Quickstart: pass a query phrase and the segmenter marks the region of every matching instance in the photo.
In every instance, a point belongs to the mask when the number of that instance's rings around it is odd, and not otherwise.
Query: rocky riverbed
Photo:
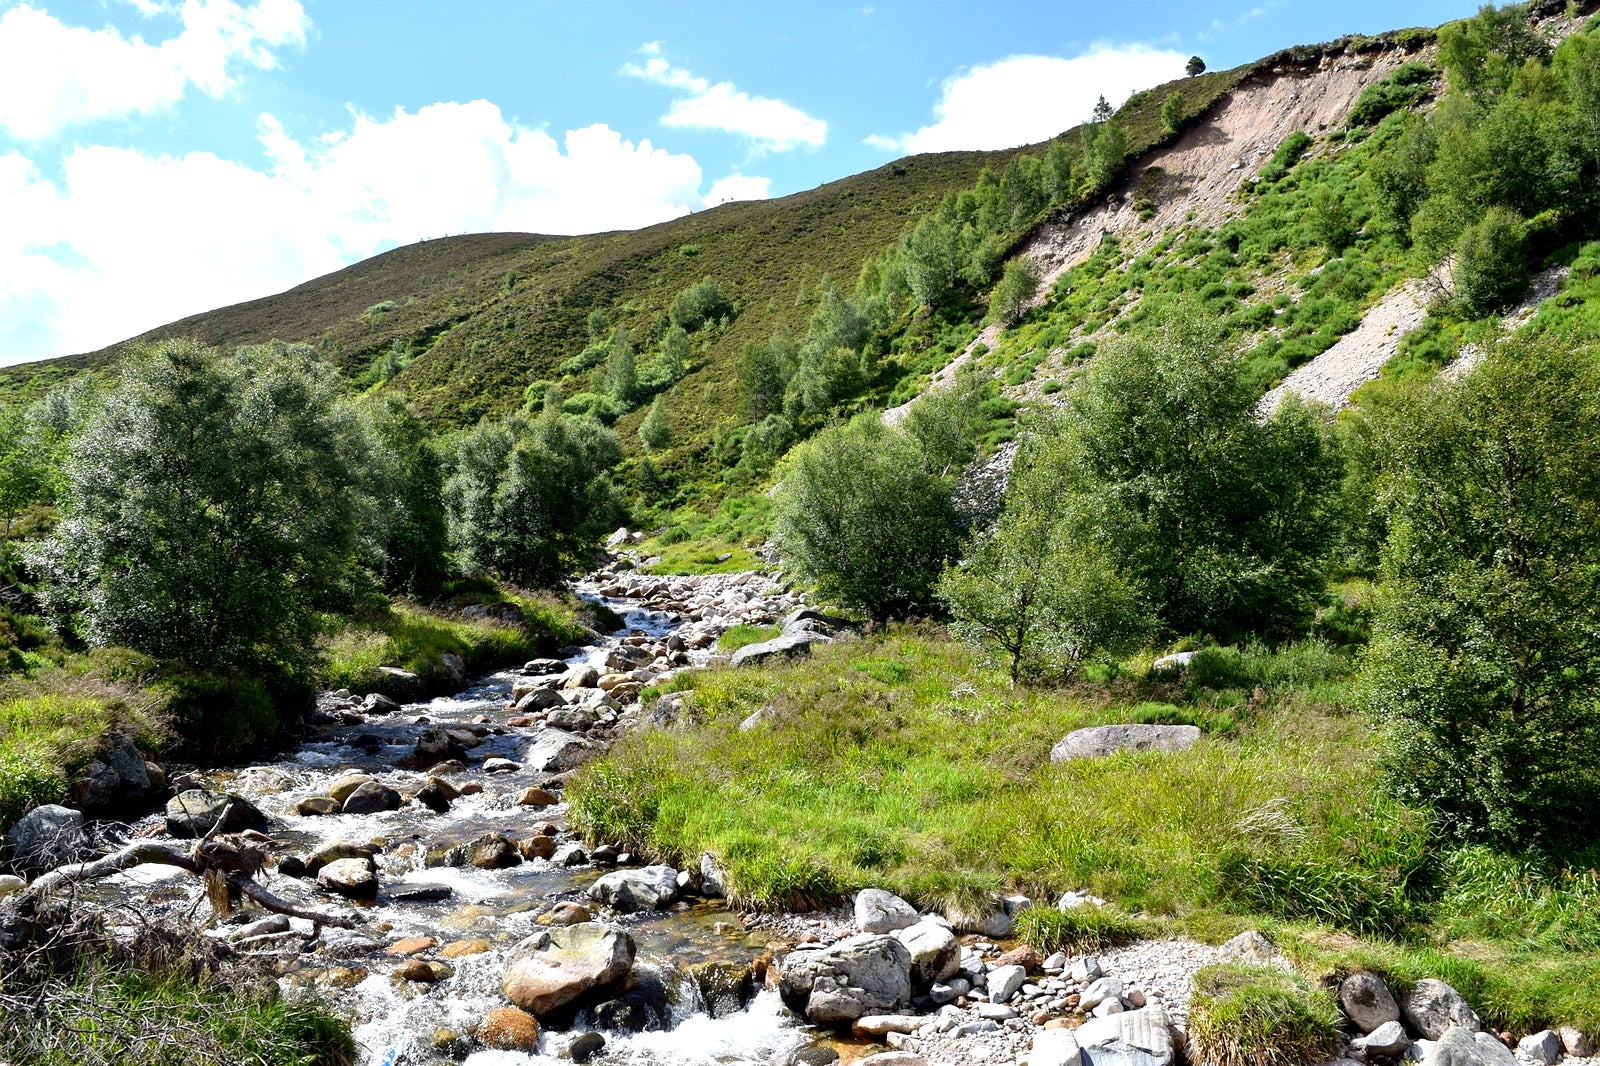
[[[850,633],[763,573],[652,578],[623,556],[576,586],[619,614],[625,626],[588,644],[476,680],[455,695],[422,703],[324,692],[314,725],[296,749],[272,762],[166,776],[117,744],[102,778],[127,773],[174,793],[164,811],[126,825],[89,825],[62,808],[32,816],[40,868],[129,841],[201,838],[227,817],[213,842],[299,917],[265,913],[248,901],[209,934],[269,963],[285,989],[316,989],[350,1017],[372,1064],[595,1062],[807,1066],[872,1056],[876,1066],[1028,1062],[1033,1066],[1169,1066],[1183,1054],[1191,981],[1198,968],[1225,957],[1272,961],[1272,949],[1249,937],[1219,948],[1184,940],[1150,941],[1091,955],[1040,955],[1011,938],[1017,916],[1029,906],[1098,906],[1082,892],[1051,902],[1009,896],[971,912],[922,913],[887,892],[863,890],[848,908],[811,915],[740,915],[724,907],[721,867],[713,855],[682,871],[629,852],[629,842],[582,842],[567,827],[564,791],[568,775],[628,730],[670,727],[680,707],[671,696],[640,703],[641,691],[713,660],[719,635],[732,625],[782,625],[780,637],[741,649],[735,662],[797,654]],[[148,862],[78,890],[81,901],[106,906],[113,922],[204,912],[207,891],[188,869]],[[1488,1055],[1487,1043],[1406,1030],[1378,1035],[1350,1004],[1350,1057],[1377,1066],[1418,1058],[1442,1066],[1516,1066]],[[1542,1034],[1507,1055],[1530,1066],[1592,1052],[1577,1034]],[[353,916],[349,929],[313,920],[318,915]]]

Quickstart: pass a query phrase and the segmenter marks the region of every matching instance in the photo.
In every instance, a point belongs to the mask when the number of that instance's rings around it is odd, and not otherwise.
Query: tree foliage
[[[1593,353],[1548,340],[1506,340],[1490,345],[1477,368],[1457,382],[1410,389],[1373,417],[1387,460],[1377,499],[1390,518],[1382,566],[1382,594],[1363,668],[1368,703],[1394,724],[1398,742],[1393,765],[1403,795],[1435,806],[1455,834],[1521,848],[1590,839],[1600,816],[1600,528],[1600,380]]]
[[[127,357],[99,408],[73,443],[60,503],[62,523],[31,555],[49,582],[43,594],[50,609],[95,644],[120,644],[162,659],[225,667],[248,667],[302,656],[310,646],[316,610],[340,590],[354,565],[369,506],[359,466],[364,443],[359,421],[341,401],[333,372],[303,351],[248,352],[227,356],[186,341],[169,341]]]

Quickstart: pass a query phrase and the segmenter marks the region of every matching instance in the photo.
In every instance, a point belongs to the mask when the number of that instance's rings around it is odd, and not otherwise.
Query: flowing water
[[[516,794],[542,777],[528,771],[485,775],[476,764],[493,755],[519,762],[538,730],[500,726],[472,754],[467,772],[448,775],[456,785],[479,783],[483,791],[461,797],[442,815],[413,802],[388,813],[302,817],[293,813],[297,800],[326,794],[335,778],[356,769],[401,792],[422,785],[424,771],[398,768],[427,724],[504,723],[516,671],[480,677],[459,694],[405,707],[398,713],[319,731],[276,761],[201,774],[207,787],[239,793],[273,817],[274,856],[305,855],[323,843],[343,839],[378,843],[380,895],[363,909],[368,922],[354,930],[322,929],[321,940],[306,950],[276,945],[283,985],[316,988],[354,1021],[356,1036],[372,1063],[386,1066],[459,1060],[464,1041],[451,1057],[449,1033],[468,1034],[490,1010],[507,1004],[499,988],[504,953],[541,927],[534,919],[557,902],[580,899],[601,870],[534,859],[503,870],[425,865],[429,850],[466,841],[492,830],[523,837],[541,820],[564,828],[564,805],[536,810],[516,805]],[[745,933],[737,917],[713,902],[698,902],[648,914],[612,915],[595,905],[597,917],[627,927],[639,947],[633,980],[644,994],[645,1032],[607,1031],[598,1062],[696,1066],[782,1063],[816,1037],[788,1013],[772,991],[761,991],[742,1010],[725,1002],[711,1010],[687,968],[699,963],[748,964],[765,950],[765,938]],[[604,581],[587,581],[577,590],[622,614],[627,628],[577,651],[568,661],[603,666],[607,654],[627,634],[660,639],[688,622],[684,614],[630,598],[603,597]],[[97,889],[106,897],[152,909],[205,908],[194,879],[168,868],[146,866],[119,876]],[[487,941],[487,950],[442,959],[454,972],[436,984],[400,980],[391,973],[400,961],[384,950],[405,937],[434,937],[440,942]],[[730,596],[735,608],[697,610],[699,632],[769,615],[793,602],[766,583],[749,580]],[[546,1031],[536,1054],[475,1049],[464,1060],[471,1066],[557,1062],[568,1036]],[[312,883],[268,873],[263,876],[268,889],[304,906],[342,908],[349,904],[318,892]],[[393,898],[416,883],[448,887],[449,898],[430,902]],[[715,593],[728,579],[674,580],[675,592]],[[574,1020],[573,1031],[598,1027],[591,1011]],[[710,651],[688,651],[692,666],[703,664]],[[295,919],[293,928],[309,934],[311,924]],[[437,948],[420,957],[439,960]],[[666,597],[681,608],[684,596]]]

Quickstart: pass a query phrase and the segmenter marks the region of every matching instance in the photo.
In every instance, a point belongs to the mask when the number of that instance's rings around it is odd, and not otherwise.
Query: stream
[[[468,1038],[490,1010],[508,1005],[499,984],[507,950],[544,927],[535,920],[559,902],[582,902],[600,919],[626,928],[637,944],[631,1022],[580,1009],[569,1032],[599,1031],[605,1043],[592,1062],[697,1066],[784,1063],[822,1037],[785,1010],[774,991],[761,989],[744,1005],[724,997],[709,1005],[691,968],[707,963],[742,968],[766,952],[767,936],[750,932],[721,903],[691,898],[660,911],[620,915],[588,900],[585,890],[605,869],[537,857],[500,870],[428,864],[429,853],[497,831],[515,839],[542,832],[569,843],[565,803],[539,808],[517,805],[518,793],[552,776],[525,769],[486,774],[483,762],[496,757],[520,763],[545,723],[510,725],[512,689],[531,680],[515,668],[477,678],[456,694],[370,716],[345,713],[343,722],[319,727],[275,761],[200,772],[198,785],[239,794],[272,818],[272,859],[307,855],[332,840],[353,840],[377,845],[379,895],[373,903],[358,904],[321,892],[313,881],[264,872],[268,889],[304,906],[363,910],[368,922],[354,930],[323,928],[320,939],[302,947],[290,937],[270,946],[282,987],[314,988],[351,1020],[357,1040],[374,1066],[461,1062],[474,1066],[572,1061],[570,1033],[545,1030],[534,1052],[489,1050]],[[720,632],[733,624],[777,622],[801,602],[758,573],[689,578],[648,578],[623,566],[593,573],[573,586],[579,595],[603,603],[624,619],[624,628],[584,647],[565,649],[567,666],[591,665],[604,674],[608,657],[624,644],[658,655],[630,676],[635,686],[706,664]],[[327,793],[335,779],[358,770],[409,797],[427,780],[427,769],[401,769],[422,731],[432,725],[474,727],[483,741],[466,754],[465,769],[442,774],[463,793],[441,814],[413,801],[382,813],[300,816],[295,804]],[[172,867],[143,866],[105,881],[88,892],[141,909],[206,913],[205,895],[194,879]],[[636,700],[615,700],[592,688],[571,699],[626,728],[644,728],[647,716]],[[401,979],[393,971],[408,960],[387,950],[405,937],[435,939],[414,958],[443,963],[437,982]],[[309,935],[311,923],[294,918],[291,928]],[[137,833],[160,821],[154,816],[133,828]]]

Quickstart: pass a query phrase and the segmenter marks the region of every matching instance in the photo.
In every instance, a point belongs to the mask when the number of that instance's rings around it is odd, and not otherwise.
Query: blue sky
[[[1311,0],[1149,0],[1139,5],[1085,2],[706,4],[389,0],[0,0],[0,364],[93,349],[187,314],[270,293],[402,243],[451,233],[514,229],[569,233],[645,225],[732,199],[785,195],[919,151],[1007,147],[1041,140],[1083,119],[1101,92],[1117,103],[1131,91],[1178,76],[1191,53],[1219,70],[1295,44],[1470,15],[1472,0],[1322,3]]]

